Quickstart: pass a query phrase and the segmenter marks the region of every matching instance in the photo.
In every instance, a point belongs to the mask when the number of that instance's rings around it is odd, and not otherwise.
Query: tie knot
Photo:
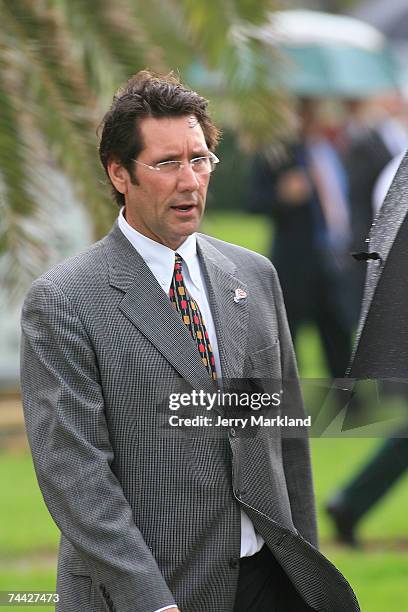
[[[175,269],[180,270],[181,270],[182,264],[182,258],[177,252],[175,255]]]

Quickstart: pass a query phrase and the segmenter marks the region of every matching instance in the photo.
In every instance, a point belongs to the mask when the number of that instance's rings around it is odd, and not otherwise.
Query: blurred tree
[[[280,96],[264,83],[265,59],[260,52],[259,42],[240,36],[241,25],[263,23],[267,11],[277,7],[273,0],[230,0],[218,3],[205,0],[118,0],[114,4],[103,0],[0,0],[1,23],[0,40],[0,253],[7,261],[3,280],[15,286],[16,281],[36,274],[47,256],[47,240],[40,240],[33,229],[33,221],[47,218],[40,206],[46,196],[47,169],[52,165],[68,176],[80,201],[84,202],[95,238],[104,235],[117,211],[110,200],[105,177],[99,165],[95,142],[95,131],[118,85],[144,66],[159,71],[175,70],[186,82],[192,66],[201,65],[211,74],[217,75],[215,88],[207,78],[200,86],[200,92],[211,97],[214,115],[220,124],[235,129],[246,143],[269,139],[274,127],[280,124],[284,110]]]

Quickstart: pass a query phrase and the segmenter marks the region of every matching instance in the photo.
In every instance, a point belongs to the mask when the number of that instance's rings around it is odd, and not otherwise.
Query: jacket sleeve
[[[113,459],[96,356],[89,338],[69,299],[53,282],[42,278],[33,284],[25,300],[22,316],[21,382],[26,425],[38,481],[50,513],[61,531],[74,547],[89,570],[89,574],[107,609],[125,612],[151,612],[174,603],[174,598],[165,581],[150,550],[133,520],[132,513],[119,482],[110,467]]]
[[[283,428],[282,435],[282,450],[284,469],[294,525],[304,539],[316,547],[318,546],[317,527],[308,435],[306,429],[295,427],[297,428]],[[305,415],[294,350],[287,320],[282,293],[276,271],[273,268],[273,289],[279,326],[283,388],[283,395],[282,414],[294,418],[304,418]]]

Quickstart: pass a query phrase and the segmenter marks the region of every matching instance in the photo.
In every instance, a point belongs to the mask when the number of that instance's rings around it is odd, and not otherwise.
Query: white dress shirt
[[[208,294],[197,253],[196,242],[196,235],[192,234],[174,251],[168,247],[145,236],[129,225],[124,216],[124,207],[119,212],[118,224],[121,231],[143,258],[165,293],[169,296],[169,291],[173,277],[176,251],[183,259],[182,269],[185,285],[188,292],[197,303],[201,312],[209,337],[215,361],[217,377],[221,378],[222,374],[216,333],[213,319],[208,300]],[[252,556],[262,548],[264,541],[261,535],[256,532],[252,523],[248,516],[241,509],[241,544],[240,557]],[[154,612],[162,612],[174,606],[167,606]]]

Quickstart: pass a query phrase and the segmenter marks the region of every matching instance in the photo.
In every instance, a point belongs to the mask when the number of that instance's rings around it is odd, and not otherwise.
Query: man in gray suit
[[[277,276],[269,260],[248,250],[196,233],[204,210],[210,174],[218,161],[214,153],[219,133],[207,113],[207,101],[170,77],[156,77],[144,71],[134,76],[116,96],[103,124],[99,154],[122,210],[110,234],[81,254],[58,265],[33,283],[25,301],[22,319],[22,385],[26,422],[38,480],[48,507],[61,532],[58,571],[59,610],[65,612],[155,612],[163,610],[187,612],[358,611],[359,607],[348,582],[318,550],[307,436],[302,427],[292,436],[276,425],[279,416],[303,414],[295,361]],[[212,420],[213,425],[192,428],[170,427],[169,398],[187,384],[190,391],[207,389],[219,394],[231,380],[254,381],[255,388],[268,391],[272,380],[291,381],[290,388],[270,409],[276,426],[243,427],[237,421],[245,412],[238,406],[231,411],[237,419],[216,430],[215,423],[226,415],[221,402],[211,411],[199,405],[196,416]]]

